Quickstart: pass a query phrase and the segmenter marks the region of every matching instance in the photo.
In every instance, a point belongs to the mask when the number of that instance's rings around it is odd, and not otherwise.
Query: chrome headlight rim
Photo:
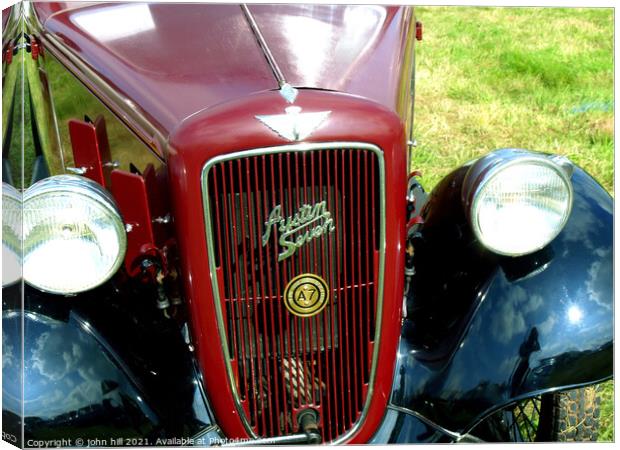
[[[470,226],[477,240],[487,249],[501,256],[517,257],[533,253],[542,249],[555,239],[564,228],[571,214],[574,194],[571,178],[573,167],[571,162],[566,158],[562,156],[535,152],[522,149],[507,148],[497,150],[471,163],[472,166],[465,176],[462,194],[463,201]],[[492,180],[502,172],[517,165],[529,165],[541,166],[551,170],[561,179],[566,189],[567,197],[567,207],[564,211],[560,224],[544,243],[526,251],[505,251],[489,243],[477,222],[477,212],[484,190]]]
[[[91,283],[80,289],[54,289],[49,286],[43,286],[35,281],[24,272],[24,282],[42,292],[52,294],[70,296],[89,291],[98,287],[109,281],[120,269],[124,261],[127,248],[127,238],[125,226],[121,213],[111,194],[99,184],[85,177],[67,174],[63,174],[46,178],[30,186],[23,194],[23,201],[24,215],[29,206],[29,203],[47,195],[68,194],[94,203],[105,211],[113,219],[110,224],[114,229],[118,238],[118,251],[112,265],[99,276],[96,283]],[[24,267],[27,263],[27,252],[29,251],[28,236],[24,235]],[[26,220],[24,216],[24,234],[26,234]]]
[[[118,207],[111,194],[99,184],[83,176],[66,174],[48,177],[42,180],[29,187],[23,194],[23,199],[24,205],[28,201],[42,195],[54,192],[64,192],[81,195],[85,195],[105,207],[112,210],[120,216]]]

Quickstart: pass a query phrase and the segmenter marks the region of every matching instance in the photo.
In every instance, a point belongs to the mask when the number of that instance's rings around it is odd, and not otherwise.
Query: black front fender
[[[414,239],[416,272],[408,300],[408,320],[404,323],[391,403],[418,412],[442,427],[460,433],[469,431],[477,422],[495,410],[527,396],[599,382],[613,376],[613,200],[588,174],[576,167],[573,174],[574,202],[571,217],[560,235],[546,247],[531,255],[514,258],[495,255],[482,247],[476,240],[467,223],[461,203],[461,185],[467,166],[451,174],[434,191],[423,212],[425,222]]]
[[[74,297],[64,297],[44,293],[25,285],[22,305],[20,284],[3,289],[3,418],[10,423],[10,433],[18,441],[23,429],[25,447],[57,446],[104,446],[177,445],[198,434],[205,435],[204,443],[220,436],[194,364],[192,355],[176,322],[163,317],[143,288],[137,288],[128,283],[109,282],[101,287]],[[23,367],[19,362],[23,347]]]

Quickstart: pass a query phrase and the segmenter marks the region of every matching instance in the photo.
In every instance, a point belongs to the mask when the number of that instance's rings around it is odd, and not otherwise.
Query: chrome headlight
[[[2,287],[11,285],[20,280],[22,271],[21,264],[22,242],[22,210],[21,195],[15,188],[8,184],[3,182],[2,187]]]
[[[493,153],[477,161],[468,172],[463,187],[463,195],[472,228],[476,236],[483,245],[492,251],[503,255],[518,256],[536,251],[544,247],[560,233],[567,221],[571,210],[573,193],[570,178],[570,163],[564,159],[561,164],[549,156],[515,149],[504,149]]]
[[[112,277],[122,263],[126,248],[126,234],[122,218],[111,196],[97,183],[82,177],[71,175],[60,175],[45,179],[31,186],[24,195],[24,268],[24,278],[27,283],[43,291],[61,294],[73,294],[97,287]]]

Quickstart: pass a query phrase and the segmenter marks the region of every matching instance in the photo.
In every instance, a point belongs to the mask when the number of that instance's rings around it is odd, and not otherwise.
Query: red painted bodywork
[[[191,312],[193,339],[209,397],[219,424],[228,437],[248,436],[233,401],[226,374],[217,326],[207,252],[201,183],[202,166],[212,157],[240,150],[291,144],[258,121],[254,115],[282,114],[288,104],[276,91],[278,85],[238,5],[137,5],[111,4],[74,8],[75,4],[34,4],[43,26],[40,38],[51,54],[60,55],[57,39],[64,49],[83,62],[111,88],[127,99],[122,104],[110,101],[100,84],[69,64],[75,75],[134,131],[141,134],[137,116],[144,118],[169,141],[167,149],[156,149],[168,164],[168,183],[185,293]],[[251,9],[287,81],[301,89],[295,104],[305,112],[332,111],[330,116],[305,142],[365,142],[377,145],[384,151],[386,191],[385,281],[381,339],[374,390],[367,417],[349,442],[364,443],[372,436],[383,417],[391,389],[401,317],[403,280],[407,176],[405,122],[409,105],[410,56],[408,40],[414,33],[410,9],[378,6],[282,5],[251,5]],[[118,19],[129,15],[134,32]],[[140,136],[147,144],[151,136]]]
[[[12,43],[8,43],[10,44],[7,44],[6,48],[3,53],[3,60],[6,64],[10,64],[12,63],[13,53],[13,47]]]
[[[40,49],[39,44],[35,37],[31,36],[30,40],[31,56],[34,60],[38,59],[40,53]]]
[[[2,9],[2,30],[6,29],[7,24],[11,13],[11,7],[7,7],[7,8]]]
[[[86,170],[84,176],[108,188],[110,187],[110,178],[111,166],[109,165],[111,161],[110,150],[105,123],[103,116],[99,116],[93,123],[80,120],[70,120],[68,124],[72,146],[75,166]]]
[[[166,136],[184,119],[200,110],[257,92],[278,87],[257,42],[238,5],[108,4],[75,8],[76,3],[67,2],[69,8],[54,12],[54,4],[39,6],[45,8],[39,15],[46,33],[53,33],[80,58],[89,63],[113,88],[122,93]],[[256,11],[257,21],[288,81],[295,86],[334,90],[362,96],[378,102],[400,114],[405,106],[399,104],[400,85],[410,73],[402,74],[406,33],[412,19],[407,9],[378,6],[282,5],[262,6],[252,5],[251,10]],[[124,32],[126,26],[115,35],[111,30],[119,30],[119,24],[114,20],[128,15],[136,22],[136,33]],[[313,40],[300,37],[319,35],[328,43],[323,51],[309,54]],[[286,34],[300,29],[297,21],[301,15],[309,22],[293,46]],[[359,29],[353,19],[366,15],[374,26]],[[338,45],[345,37],[352,45]],[[91,23],[100,23],[95,29]]]
[[[112,186],[111,190],[116,200],[124,222],[129,228],[127,235],[127,246],[125,264],[125,268],[130,275],[136,275],[139,271],[136,264],[141,256],[155,247],[155,240],[152,227],[152,218],[149,206],[149,198],[145,178],[140,175],[115,169],[112,173]]]
[[[249,5],[251,10],[286,80],[294,86],[325,89],[357,95],[373,100],[400,114],[399,96],[401,92],[402,68],[406,56],[403,51],[407,44],[407,29],[411,20],[408,9],[371,5],[350,5],[346,6],[324,5]]]
[[[423,26],[422,22],[417,21],[415,25],[416,35],[416,40],[421,41],[423,40]]]
[[[172,197],[186,199],[186,203],[175,203],[173,207],[179,250],[184,271],[192,276],[184,279],[192,316],[197,355],[202,367],[207,391],[218,393],[210,398],[217,416],[227,418],[220,424],[228,436],[246,436],[245,431],[233,402],[230,387],[222,381],[226,373],[213,305],[212,285],[209,272],[204,220],[201,209],[187,205],[202,205],[201,174],[204,164],[212,157],[233,151],[290,144],[287,140],[276,135],[254,118],[254,114],[280,114],[288,104],[282,97],[273,91],[248,97],[216,107],[195,116],[183,123],[170,138],[169,159],[169,175]],[[322,142],[345,141],[373,143],[385,151],[386,201],[386,227],[385,283],[381,341],[375,386],[369,413],[359,432],[352,438],[351,442],[364,442],[370,438],[383,416],[391,388],[397,341],[399,337],[403,282],[403,250],[405,231],[405,215],[396,213],[406,209],[406,156],[403,147],[405,137],[403,124],[391,111],[375,103],[348,95],[302,89],[295,103],[306,112],[320,112],[328,106],[333,113],[306,142]]]
[[[143,174],[133,173],[118,169],[111,172],[111,192],[116,200],[125,224],[130,228],[127,234],[127,247],[125,259],[125,268],[130,276],[137,276],[140,272],[138,264],[144,256],[161,253],[155,249],[161,249],[167,242],[171,233],[169,224],[161,219],[170,213],[167,198],[167,192],[162,192],[161,186],[165,181],[158,176],[153,165],[149,164]]]
[[[2,31],[3,35],[2,46],[2,62],[7,64],[11,64],[13,56],[13,39],[17,36],[4,36],[9,20],[13,7],[9,6],[2,10]]]

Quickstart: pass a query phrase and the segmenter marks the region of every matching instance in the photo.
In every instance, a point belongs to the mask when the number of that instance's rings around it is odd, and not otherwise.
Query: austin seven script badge
[[[294,277],[287,285],[284,291],[284,303],[289,312],[300,317],[310,317],[316,315],[324,309],[329,300],[329,289],[327,283],[320,277],[314,274],[306,273]]]
[[[335,229],[334,221],[330,212],[328,211],[326,201],[322,201],[313,205],[304,204],[292,215],[285,218],[282,214],[282,205],[277,205],[272,209],[266,222],[264,232],[262,236],[262,243],[265,247],[269,242],[272,232],[272,228],[276,225],[279,232],[279,238],[278,243],[283,249],[278,256],[278,261],[281,261],[291,256],[299,249],[314,239],[333,232]]]

